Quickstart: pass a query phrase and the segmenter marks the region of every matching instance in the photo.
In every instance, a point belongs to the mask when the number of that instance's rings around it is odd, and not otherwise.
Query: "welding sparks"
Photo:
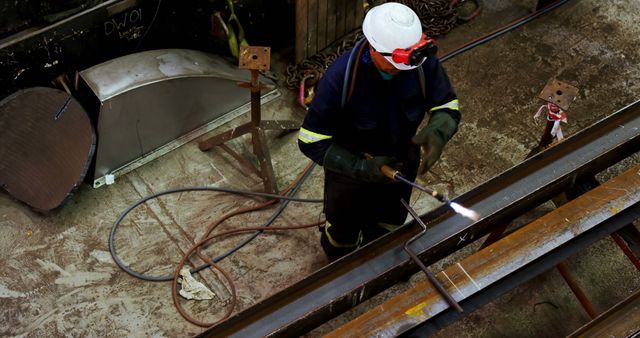
[[[480,215],[475,211],[467,208],[457,203],[453,202],[449,202],[450,207],[457,213],[474,221],[478,221],[480,219]]]

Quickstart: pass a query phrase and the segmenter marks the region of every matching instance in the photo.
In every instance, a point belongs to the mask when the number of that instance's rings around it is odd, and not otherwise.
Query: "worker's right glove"
[[[371,157],[359,156],[337,144],[333,143],[328,149],[325,155],[323,164],[325,168],[352,178],[366,182],[372,183],[383,182],[390,180],[380,170],[381,166],[387,164],[397,162],[394,157],[386,156],[373,156]]]
[[[446,113],[435,113],[431,117],[426,127],[422,128],[412,139],[412,143],[422,146],[422,158],[418,172],[421,175],[431,168],[440,157],[445,145],[457,131],[458,123],[453,117]]]

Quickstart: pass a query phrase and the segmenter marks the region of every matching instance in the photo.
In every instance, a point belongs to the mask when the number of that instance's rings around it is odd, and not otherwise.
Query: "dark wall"
[[[35,86],[51,86],[51,80],[64,73],[73,78],[75,72],[116,57],[143,50],[166,48],[187,48],[228,55],[227,41],[215,40],[211,34],[211,14],[217,11],[224,20],[228,20],[229,12],[226,0],[191,0],[187,1],[171,0],[126,0],[114,2],[95,0],[44,1],[27,0],[1,1],[0,17],[4,24],[0,35],[0,67],[0,99],[19,89]],[[235,10],[245,30],[249,43],[255,45],[265,45],[277,48],[293,44],[294,4],[285,0],[247,0],[234,2]],[[79,15],[80,11],[88,11]]]
[[[13,1],[5,0],[0,3],[0,39],[5,38],[24,29],[36,26],[46,25],[64,18],[85,9],[90,8],[102,2],[102,0],[62,0],[54,1],[50,0],[46,1],[32,0],[15,0]]]
[[[276,48],[292,46],[295,40],[295,6],[293,0],[242,0],[240,1],[235,1],[235,10],[247,34],[250,44],[271,46]]]

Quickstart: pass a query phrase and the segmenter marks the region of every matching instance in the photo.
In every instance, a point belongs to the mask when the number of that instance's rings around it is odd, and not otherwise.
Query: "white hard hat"
[[[370,44],[377,52],[390,53],[399,48],[406,48],[411,46],[420,41],[422,34],[422,28],[420,20],[415,12],[407,6],[399,3],[389,2],[371,8],[367,13],[364,19],[362,27],[365,36]],[[412,69],[418,66],[412,66],[393,62],[390,56],[384,56],[396,69],[404,70]]]

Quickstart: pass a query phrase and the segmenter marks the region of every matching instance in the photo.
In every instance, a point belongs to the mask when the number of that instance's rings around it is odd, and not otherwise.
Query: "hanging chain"
[[[406,5],[414,10],[418,16],[422,24],[423,32],[432,37],[442,35],[447,33],[456,26],[458,18],[454,5],[457,1],[445,0],[398,0],[398,2]]]
[[[286,71],[285,84],[290,89],[298,89],[302,80],[306,88],[314,86],[327,68],[336,58],[346,51],[352,48],[357,40],[362,34],[361,29],[344,38],[341,42],[333,45],[333,48],[328,48],[295,65],[288,65]],[[406,5],[414,10],[418,16],[422,24],[423,32],[430,36],[438,36],[446,34],[454,28],[458,22],[458,15],[456,8],[464,1],[454,0],[398,0],[395,1]]]
[[[290,89],[297,89],[300,85],[301,81],[305,80],[305,87],[310,87],[315,85],[328,67],[331,64],[341,55],[346,51],[350,50],[358,39],[362,34],[362,30],[357,30],[344,38],[338,43],[334,44],[320,53],[315,54],[309,58],[304,60],[296,65],[288,65],[286,69],[286,76],[285,80],[286,86]]]

